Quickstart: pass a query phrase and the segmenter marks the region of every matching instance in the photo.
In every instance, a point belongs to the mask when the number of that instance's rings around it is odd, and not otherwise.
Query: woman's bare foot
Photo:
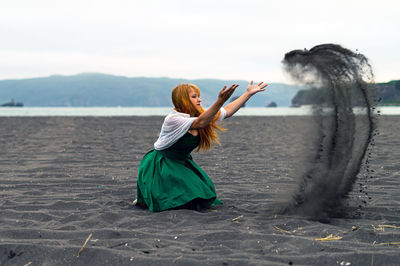
[[[144,203],[139,203],[137,199],[135,199],[132,203],[132,205],[137,206],[143,208],[147,208],[147,205]]]

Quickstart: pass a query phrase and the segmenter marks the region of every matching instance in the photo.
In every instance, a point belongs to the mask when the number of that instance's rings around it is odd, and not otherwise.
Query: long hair
[[[189,114],[197,117],[205,111],[201,106],[197,109],[192,103],[188,94],[193,90],[200,96],[200,90],[196,85],[192,84],[180,84],[173,89],[172,94],[172,101],[176,111]],[[200,137],[200,143],[197,150],[205,151],[211,148],[211,145],[214,143],[220,144],[218,136],[217,130],[222,131],[226,131],[215,123],[220,114],[219,110],[217,114],[214,118],[205,128],[198,129]]]

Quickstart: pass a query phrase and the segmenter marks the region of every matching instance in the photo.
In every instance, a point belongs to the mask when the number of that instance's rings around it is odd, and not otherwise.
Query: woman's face
[[[200,97],[195,90],[191,90],[189,93],[189,97],[193,105],[197,108],[199,108],[201,105],[201,101]]]

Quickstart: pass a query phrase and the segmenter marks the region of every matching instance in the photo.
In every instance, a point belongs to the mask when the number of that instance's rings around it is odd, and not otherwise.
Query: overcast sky
[[[336,43],[352,50],[357,50],[369,58],[375,73],[375,80],[379,82],[400,79],[400,16],[400,2],[396,0],[339,0],[333,1],[311,0],[296,1],[282,0],[143,0],[62,0],[5,0],[0,2],[0,79],[20,78],[46,76],[54,74],[69,75],[84,72],[98,72],[132,77],[141,76],[151,77],[236,79],[291,83],[283,72],[281,61],[286,52],[296,49],[310,48],[321,43]]]

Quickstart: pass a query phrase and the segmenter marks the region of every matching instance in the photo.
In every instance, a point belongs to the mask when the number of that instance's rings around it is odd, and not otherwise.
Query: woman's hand
[[[253,81],[252,80],[249,84],[245,93],[235,100],[231,102],[224,107],[226,111],[226,117],[230,117],[231,116],[239,110],[239,108],[243,106],[247,100],[248,100],[255,94],[262,91],[265,91],[265,87],[269,85],[267,84],[263,84],[263,82],[261,82],[255,85],[253,85]]]
[[[259,92],[264,91],[265,91],[265,87],[269,85],[267,83],[263,84],[265,82],[261,82],[255,85],[253,85],[253,81],[251,81],[248,86],[247,89],[247,93],[251,96]]]
[[[229,99],[235,90],[239,85],[238,84],[234,84],[227,88],[227,86],[224,86],[220,92],[219,91],[218,99],[224,103]]]
[[[197,119],[193,122],[190,128],[191,129],[200,129],[205,127],[213,120],[215,116],[226,101],[228,100],[235,90],[239,85],[235,84],[233,84],[228,89],[225,85],[220,92],[219,92],[217,101],[209,108],[204,112],[199,115]]]

